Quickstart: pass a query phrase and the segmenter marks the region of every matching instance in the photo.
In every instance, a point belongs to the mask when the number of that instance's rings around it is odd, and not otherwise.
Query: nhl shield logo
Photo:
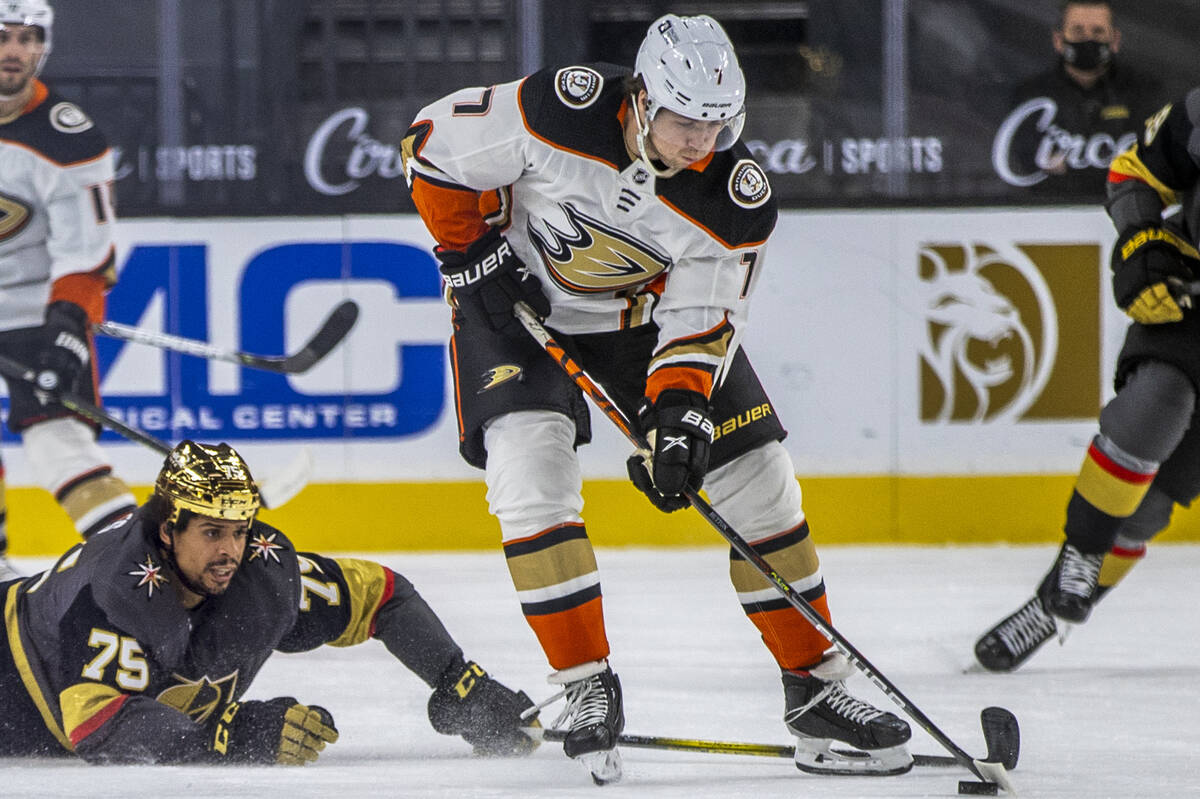
[[[582,109],[591,105],[598,97],[604,81],[598,72],[590,68],[579,66],[562,68],[556,73],[555,84],[555,91],[560,100],[569,107],[576,109]]]

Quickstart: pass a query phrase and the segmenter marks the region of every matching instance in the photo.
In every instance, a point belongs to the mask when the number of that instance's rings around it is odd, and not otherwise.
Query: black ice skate
[[[601,785],[618,781],[622,775],[621,759],[616,746],[618,736],[624,728],[622,695],[619,680],[605,660],[590,662],[556,672],[549,677],[549,682],[563,685],[567,704],[552,727],[559,728],[564,722],[569,724],[563,750],[567,756],[580,761],[589,769],[596,784]]]
[[[523,731],[523,727],[538,726],[536,711],[523,720],[522,713],[534,705],[524,692],[515,692],[493,679],[476,663],[472,661],[455,665],[446,671],[428,702],[427,710],[431,724],[438,733],[460,736],[474,747],[474,753],[479,756],[502,757],[527,755],[538,743]]]
[[[798,769],[813,774],[885,776],[905,773],[913,767],[913,760],[906,746],[912,734],[909,725],[894,715],[848,695],[843,681],[855,671],[841,654],[827,654],[821,663],[808,671],[784,671],[782,676],[785,694],[785,722],[790,732],[796,737],[795,762]]]
[[[1041,597],[1035,595],[1019,609],[998,623],[977,640],[974,651],[977,659],[984,668],[997,672],[1011,672],[1021,665],[1058,632],[1056,620],[1044,610]]]
[[[1089,617],[1096,594],[1100,569],[1105,553],[1085,554],[1069,543],[1064,542],[1047,583],[1039,591],[1046,611],[1067,622],[1082,623]]]

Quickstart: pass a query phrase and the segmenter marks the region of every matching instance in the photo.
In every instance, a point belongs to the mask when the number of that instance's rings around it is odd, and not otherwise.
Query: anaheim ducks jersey
[[[103,317],[103,290],[116,280],[112,229],[114,165],[108,144],[89,116],[73,104],[36,81],[33,99],[17,117],[0,124],[0,331],[43,324],[45,306],[51,298],[52,283],[73,274],[90,277],[78,284],[64,283],[55,299],[69,299],[85,308],[94,322]]]
[[[1194,247],[1200,247],[1200,87],[1195,87],[1178,101],[1164,107],[1146,121],[1144,131],[1136,144],[1113,160],[1108,176],[1109,212],[1120,234],[1138,227],[1157,226],[1162,211],[1178,206],[1179,210],[1171,221],[1181,230]]]
[[[423,108],[402,144],[406,173],[417,208],[437,242],[444,247],[463,250],[491,226],[499,227],[523,262],[539,277],[552,305],[548,325],[567,334],[610,332],[655,322],[659,329],[658,345],[647,376],[647,395],[654,399],[664,388],[682,388],[711,394],[738,344],[752,292],[764,262],[764,246],[778,213],[765,175],[740,142],[668,178],[659,178],[627,150],[621,130],[628,108],[623,82],[629,72],[613,65],[595,64],[543,70],[516,82],[458,91]]]
[[[46,726],[62,747],[92,761],[187,762],[207,755],[205,722],[228,702],[241,696],[273,651],[303,651],[327,644],[342,646],[359,643],[394,621],[380,611],[391,603],[395,575],[380,564],[296,552],[284,534],[258,520],[252,525],[243,561],[226,592],[187,611],[178,600],[173,581],[178,579],[167,565],[138,513],[120,526],[96,535],[67,552],[51,569],[10,586],[5,604],[6,635],[15,665]],[[412,637],[412,627],[399,632]]]

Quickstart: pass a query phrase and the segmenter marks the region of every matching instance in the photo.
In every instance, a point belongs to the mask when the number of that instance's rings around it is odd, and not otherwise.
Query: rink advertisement
[[[745,345],[785,427],[811,516],[828,504],[832,535],[875,540],[916,540],[997,535],[985,513],[929,531],[930,515],[964,503],[1003,509],[1005,533],[1020,538],[1052,536],[1103,400],[1111,396],[1110,373],[1126,325],[1109,298],[1107,261],[1114,234],[1101,209],[784,213],[773,237]],[[340,301],[353,298],[361,308],[359,323],[330,356],[302,375],[281,375],[101,337],[97,341],[105,407],[114,415],[163,439],[193,438],[234,443],[263,476],[287,463],[300,447],[310,447],[316,465],[309,488],[279,513],[307,514],[305,502],[342,509],[355,536],[340,527],[334,548],[373,548],[382,528],[418,547],[488,545],[495,529],[484,508],[482,475],[460,461],[446,342],[451,331],[427,232],[415,216],[300,219],[133,220],[120,227],[121,278],[108,303],[110,320],[260,354],[295,352]],[[652,528],[677,543],[713,541],[700,522],[684,513],[661,518],[624,485],[625,443],[594,413],[595,442],[582,451],[591,514],[647,511],[626,543]],[[137,485],[149,485],[160,462],[154,453],[106,432],[103,441],[119,473]],[[57,513],[39,490],[11,437],[4,450],[13,509],[28,501],[49,514]],[[421,534],[393,532],[415,514],[421,515]],[[13,526],[29,523],[13,513]]]

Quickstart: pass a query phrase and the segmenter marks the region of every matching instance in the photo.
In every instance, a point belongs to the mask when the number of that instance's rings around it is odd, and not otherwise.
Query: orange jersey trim
[[[686,390],[695,392],[707,398],[711,395],[713,384],[712,375],[702,370],[685,367],[663,367],[650,375],[647,380],[646,389],[646,396],[652,402],[656,402],[660,394],[666,390]]]
[[[104,273],[111,270],[113,259],[113,251],[110,247],[109,254],[104,262],[93,271],[71,273],[55,280],[52,286],[49,303],[57,301],[69,301],[83,308],[91,324],[98,324],[104,320],[106,303],[106,293],[111,284]]]

